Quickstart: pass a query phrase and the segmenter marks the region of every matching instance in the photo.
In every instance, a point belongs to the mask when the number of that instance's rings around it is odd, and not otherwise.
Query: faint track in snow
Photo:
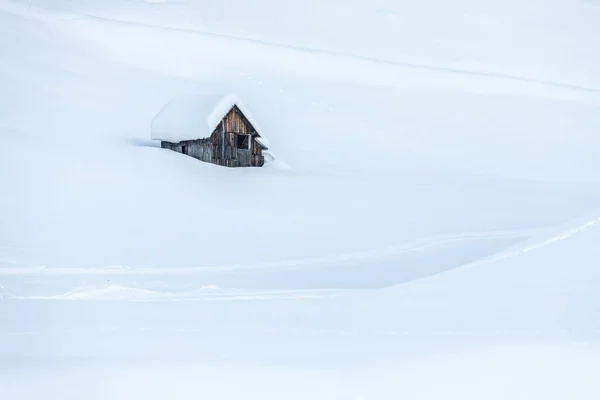
[[[187,274],[210,272],[239,271],[280,270],[335,266],[343,265],[345,263],[370,263],[383,260],[392,260],[397,256],[413,252],[425,251],[440,246],[458,242],[518,238],[527,238],[533,236],[537,230],[508,230],[499,231],[467,233],[455,235],[439,235],[414,241],[404,242],[398,244],[375,249],[329,256],[307,258],[248,264],[239,264],[215,266],[204,266],[161,268],[133,268],[125,266],[87,267],[58,267],[54,268],[42,266],[14,267],[0,267],[0,275],[38,274],[43,275],[140,275]]]
[[[80,20],[87,19],[110,23],[114,24],[190,34],[211,38],[241,42],[272,48],[278,48],[313,54],[317,54],[367,62],[380,65],[386,65],[395,67],[429,71],[454,75],[470,76],[510,81],[536,85],[540,85],[595,94],[600,94],[600,88],[593,88],[577,85],[521,76],[440,66],[388,60],[375,57],[366,56],[339,51],[314,48],[303,46],[264,40],[222,33],[161,25],[126,20],[83,13],[77,13],[72,11],[35,5],[26,5],[28,7],[63,13],[62,18],[70,20]],[[16,2],[24,7],[23,3]],[[22,11],[18,13],[23,15]]]

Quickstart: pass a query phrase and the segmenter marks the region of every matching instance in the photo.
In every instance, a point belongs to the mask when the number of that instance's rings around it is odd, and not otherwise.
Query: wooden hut
[[[161,141],[161,147],[175,151],[198,159],[206,162],[229,167],[260,167],[264,165],[264,158],[263,151],[268,149],[260,140],[261,136],[257,130],[256,125],[248,110],[235,95],[222,96],[210,94],[191,97],[175,99],[168,103],[152,121],[152,139]]]

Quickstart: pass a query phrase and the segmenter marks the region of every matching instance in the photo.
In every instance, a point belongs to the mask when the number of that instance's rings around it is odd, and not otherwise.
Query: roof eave
[[[256,143],[264,150],[268,150],[268,147],[258,140],[255,140]]]

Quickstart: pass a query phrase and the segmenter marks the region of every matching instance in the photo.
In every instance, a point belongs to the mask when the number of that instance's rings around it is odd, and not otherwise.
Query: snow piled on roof
[[[205,93],[197,95],[177,97],[170,101],[153,119],[151,129],[151,139],[156,140],[161,140],[175,143],[186,140],[192,140],[209,137],[222,119],[233,106],[237,105],[257,131],[261,132],[254,119],[245,104],[234,94]],[[264,138],[260,141],[268,146]]]

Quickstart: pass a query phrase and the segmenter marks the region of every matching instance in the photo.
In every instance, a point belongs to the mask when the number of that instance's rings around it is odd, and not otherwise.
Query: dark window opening
[[[250,136],[246,134],[237,134],[236,139],[236,148],[241,149],[249,149],[250,147]]]
[[[182,147],[182,154],[186,154],[186,146],[184,145],[182,145],[181,149]]]

